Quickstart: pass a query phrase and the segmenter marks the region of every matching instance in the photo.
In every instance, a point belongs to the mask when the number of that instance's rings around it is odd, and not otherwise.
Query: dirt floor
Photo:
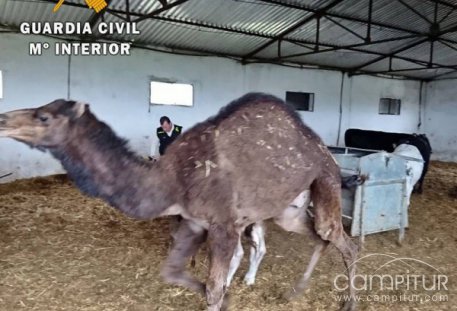
[[[167,219],[144,222],[129,219],[100,201],[84,197],[62,176],[26,180],[0,185],[0,311],[19,310],[117,310],[139,311],[154,310],[205,310],[203,298],[182,288],[164,284],[159,277],[159,270],[170,244]],[[403,294],[438,295],[443,302],[416,302],[406,301],[359,302],[359,310],[457,310],[457,231],[455,225],[457,218],[457,164],[434,162],[426,179],[424,195],[413,195],[409,218],[410,224],[403,246],[396,244],[398,232],[389,232],[367,236],[361,256],[371,255],[360,261],[358,274],[409,275],[413,274],[426,275],[428,286],[433,285],[432,275],[446,275],[448,282],[439,291],[409,290],[402,288],[380,291],[378,282],[371,291],[359,291],[360,295],[386,294],[399,297]],[[244,285],[242,279],[247,267],[248,251],[230,289],[232,310],[337,310],[340,304],[337,300],[343,294],[334,287],[334,279],[345,270],[339,254],[332,246],[320,262],[305,293],[293,302],[286,302],[281,297],[304,271],[314,245],[305,237],[285,232],[269,223],[267,239],[267,253],[258,273],[257,283],[251,287]],[[194,271],[201,279],[205,276],[208,262],[204,251],[200,251]],[[389,259],[387,256],[418,259],[397,261],[382,267]]]

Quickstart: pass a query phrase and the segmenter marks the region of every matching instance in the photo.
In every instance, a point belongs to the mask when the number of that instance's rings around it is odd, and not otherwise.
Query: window
[[[193,86],[190,84],[174,83],[155,81],[151,81],[150,86],[150,103],[158,105],[172,105],[189,106],[193,106]]]
[[[381,98],[379,104],[379,114],[390,115],[400,115],[401,101],[400,99],[386,98]]]
[[[314,109],[314,93],[296,92],[291,92],[287,91],[286,94],[286,102],[291,105],[297,110],[302,111],[308,111],[312,112]]]

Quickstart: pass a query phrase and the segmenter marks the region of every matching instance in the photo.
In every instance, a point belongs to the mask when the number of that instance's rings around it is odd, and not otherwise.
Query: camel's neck
[[[92,115],[88,115],[81,118],[73,129],[70,137],[72,137],[66,145],[51,149],[52,154],[59,160],[67,171],[70,177],[81,191],[88,195],[101,198],[128,215],[138,218],[155,218],[165,209],[174,203],[169,196],[166,181],[161,180],[160,169],[156,166],[149,165],[129,150],[126,141],[116,136],[114,132],[105,124],[100,122]]]

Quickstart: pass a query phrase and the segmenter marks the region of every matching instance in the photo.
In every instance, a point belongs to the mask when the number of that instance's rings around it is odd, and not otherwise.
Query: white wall
[[[419,117],[419,91],[420,83],[415,81],[407,80],[402,80],[384,79],[368,76],[356,76],[345,81],[342,129],[340,139],[344,143],[344,131],[348,128],[356,128],[377,130],[389,132],[401,132],[410,133],[417,132],[417,128]],[[395,98],[401,99],[401,110],[400,115],[382,115],[378,114],[379,104],[380,97]]]
[[[424,130],[432,144],[433,151],[432,158],[441,160],[457,162],[457,97],[456,80],[445,80],[441,81],[436,81],[427,83],[426,92],[426,102],[424,112]]]
[[[0,99],[0,112],[23,108],[38,106],[47,103],[52,99],[66,97],[67,93],[67,59],[44,55],[40,57],[29,57],[28,52],[28,43],[25,37],[8,34],[0,34],[0,69],[3,74],[3,99]],[[2,182],[18,178],[43,175],[62,171],[60,164],[50,157],[36,150],[32,150],[23,144],[7,139],[0,139],[0,176],[12,172],[12,176],[0,180]]]
[[[301,113],[304,120],[330,145],[335,145],[337,140],[342,73],[336,71],[314,70],[304,70],[265,64],[243,66],[234,61],[222,58],[181,56],[134,49],[131,56],[120,56],[92,57],[88,56],[70,57],[47,55],[28,57],[28,42],[33,41],[44,41],[52,43],[53,39],[13,34],[0,34],[0,68],[3,72],[4,88],[4,97],[0,102],[0,112],[26,107],[36,107],[58,98],[65,98],[69,92],[71,98],[89,102],[93,111],[103,120],[110,124],[118,134],[130,140],[132,148],[144,155],[148,153],[160,116],[167,115],[176,123],[188,128],[194,124],[217,112],[223,105],[249,91],[264,91],[284,98],[286,91],[315,92],[315,111]],[[348,127],[355,127],[392,131],[415,132],[418,120],[419,82],[404,81],[362,76],[349,78],[345,76],[344,83],[341,138]],[[1,139],[0,144],[0,174],[14,172],[13,177],[1,179],[1,183],[17,178],[57,173],[61,166],[49,156],[8,139]],[[154,76],[194,84],[195,101],[193,108],[156,106],[149,109],[149,80]],[[388,97],[402,98],[401,116],[378,116],[379,97]],[[70,61],[70,84],[67,78]],[[340,140],[340,145],[344,144],[344,140]]]

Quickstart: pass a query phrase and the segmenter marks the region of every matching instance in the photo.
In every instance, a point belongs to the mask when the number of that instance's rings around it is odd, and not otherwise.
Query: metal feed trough
[[[367,175],[367,180],[353,190],[343,189],[342,201],[343,209],[343,224],[350,226],[350,232],[352,236],[359,236],[362,243],[366,234],[399,229],[399,242],[403,241],[405,229],[408,225],[408,213],[406,184],[407,170],[407,161],[412,159],[381,151],[329,146],[329,148],[340,167],[342,175]]]

